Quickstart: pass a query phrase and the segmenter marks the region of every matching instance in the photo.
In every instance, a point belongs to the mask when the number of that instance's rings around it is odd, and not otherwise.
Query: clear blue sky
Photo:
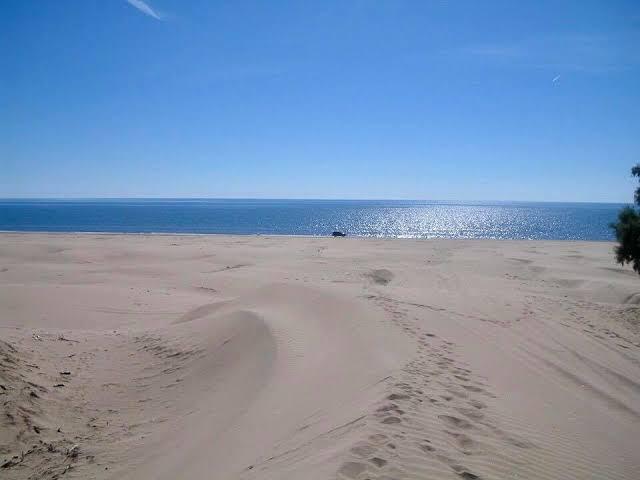
[[[634,184],[628,171],[640,158],[640,1],[524,1],[348,0],[330,1],[148,0],[4,0],[0,4],[0,196],[91,197],[104,196],[470,199],[580,201],[631,201]]]

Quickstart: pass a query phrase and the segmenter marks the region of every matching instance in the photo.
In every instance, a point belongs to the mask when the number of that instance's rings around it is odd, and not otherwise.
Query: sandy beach
[[[339,238],[54,234],[4,234],[0,234],[0,478],[12,479],[59,478],[132,479],[386,479],[638,479],[640,471],[640,278],[630,269],[615,265],[610,242],[416,240]]]

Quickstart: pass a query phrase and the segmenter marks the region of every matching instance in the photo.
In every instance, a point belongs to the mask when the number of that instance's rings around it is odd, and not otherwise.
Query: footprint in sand
[[[374,443],[379,444],[381,444],[385,442],[388,438],[388,436],[384,434],[374,434],[369,436],[369,440]]]
[[[468,396],[466,393],[450,388],[446,388],[447,392],[459,398],[468,398]]]
[[[430,441],[425,439],[423,442],[425,442],[418,445],[420,449],[426,453],[429,453],[434,451],[435,449],[434,447],[430,445]]]
[[[471,419],[476,420],[480,420],[484,418],[484,414],[479,411],[476,409],[470,408],[460,407],[455,410],[462,414]]]
[[[401,409],[395,404],[390,404],[381,407],[376,410],[377,414],[375,415],[379,416],[383,416],[390,412],[394,412],[399,415],[403,415],[405,412]]]
[[[467,469],[450,458],[443,455],[438,455],[437,459],[446,464],[463,479],[470,480],[480,479],[480,477],[468,471]]]
[[[448,415],[438,415],[438,419],[439,418],[449,425],[457,428],[466,429],[470,429],[474,428],[473,424],[472,424],[466,420],[456,417]]]
[[[465,450],[471,448],[478,446],[477,442],[472,439],[464,433],[461,433],[446,431],[444,432],[453,437],[458,445]]]
[[[387,399],[392,401],[399,400],[406,400],[410,398],[410,396],[406,394],[397,394],[395,393],[388,396]],[[411,389],[411,387],[407,385],[408,389]]]
[[[462,478],[466,480],[473,480],[481,478],[472,473],[465,471],[457,474]]]
[[[519,438],[513,435],[508,434],[504,434],[503,439],[513,446],[520,448],[525,449],[536,447],[533,443],[528,440],[521,438]]]
[[[354,479],[358,477],[362,473],[367,470],[367,465],[363,463],[357,462],[347,462],[342,465],[338,471],[338,473],[349,479]]]
[[[480,393],[485,391],[481,388],[475,386],[469,385],[462,385],[462,388],[475,393]]]
[[[397,417],[391,416],[389,417],[388,417],[383,420],[382,421],[383,424],[397,424],[401,422],[401,419]]]
[[[394,277],[393,273],[386,269],[378,269],[374,270],[365,275],[373,282],[378,285],[386,285],[390,283]]]
[[[351,452],[358,457],[365,458],[371,455],[376,452],[378,448],[372,445],[364,443],[365,444],[360,444],[355,446],[351,448]]]
[[[376,466],[376,467],[381,468],[387,464],[388,463],[387,460],[383,459],[379,457],[374,457],[368,460]]]

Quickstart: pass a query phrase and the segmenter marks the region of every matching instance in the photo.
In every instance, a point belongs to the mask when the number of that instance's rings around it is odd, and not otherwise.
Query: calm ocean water
[[[334,230],[340,230],[354,236],[367,236],[417,238],[563,239],[582,240],[612,240],[613,236],[608,226],[616,217],[621,204],[500,202],[385,201],[194,199],[118,199],[114,200],[0,200],[0,231],[165,233],[283,234],[288,235],[328,235]]]

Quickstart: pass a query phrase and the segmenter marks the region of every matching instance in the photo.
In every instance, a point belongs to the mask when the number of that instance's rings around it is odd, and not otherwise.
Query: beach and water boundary
[[[0,231],[127,233],[187,233],[325,236],[338,229],[351,236],[403,238],[457,238],[567,240],[609,241],[614,238],[609,224],[614,221],[623,204],[518,202],[482,202],[358,200],[262,200],[240,199],[99,199],[67,200],[35,199],[0,199]]]

